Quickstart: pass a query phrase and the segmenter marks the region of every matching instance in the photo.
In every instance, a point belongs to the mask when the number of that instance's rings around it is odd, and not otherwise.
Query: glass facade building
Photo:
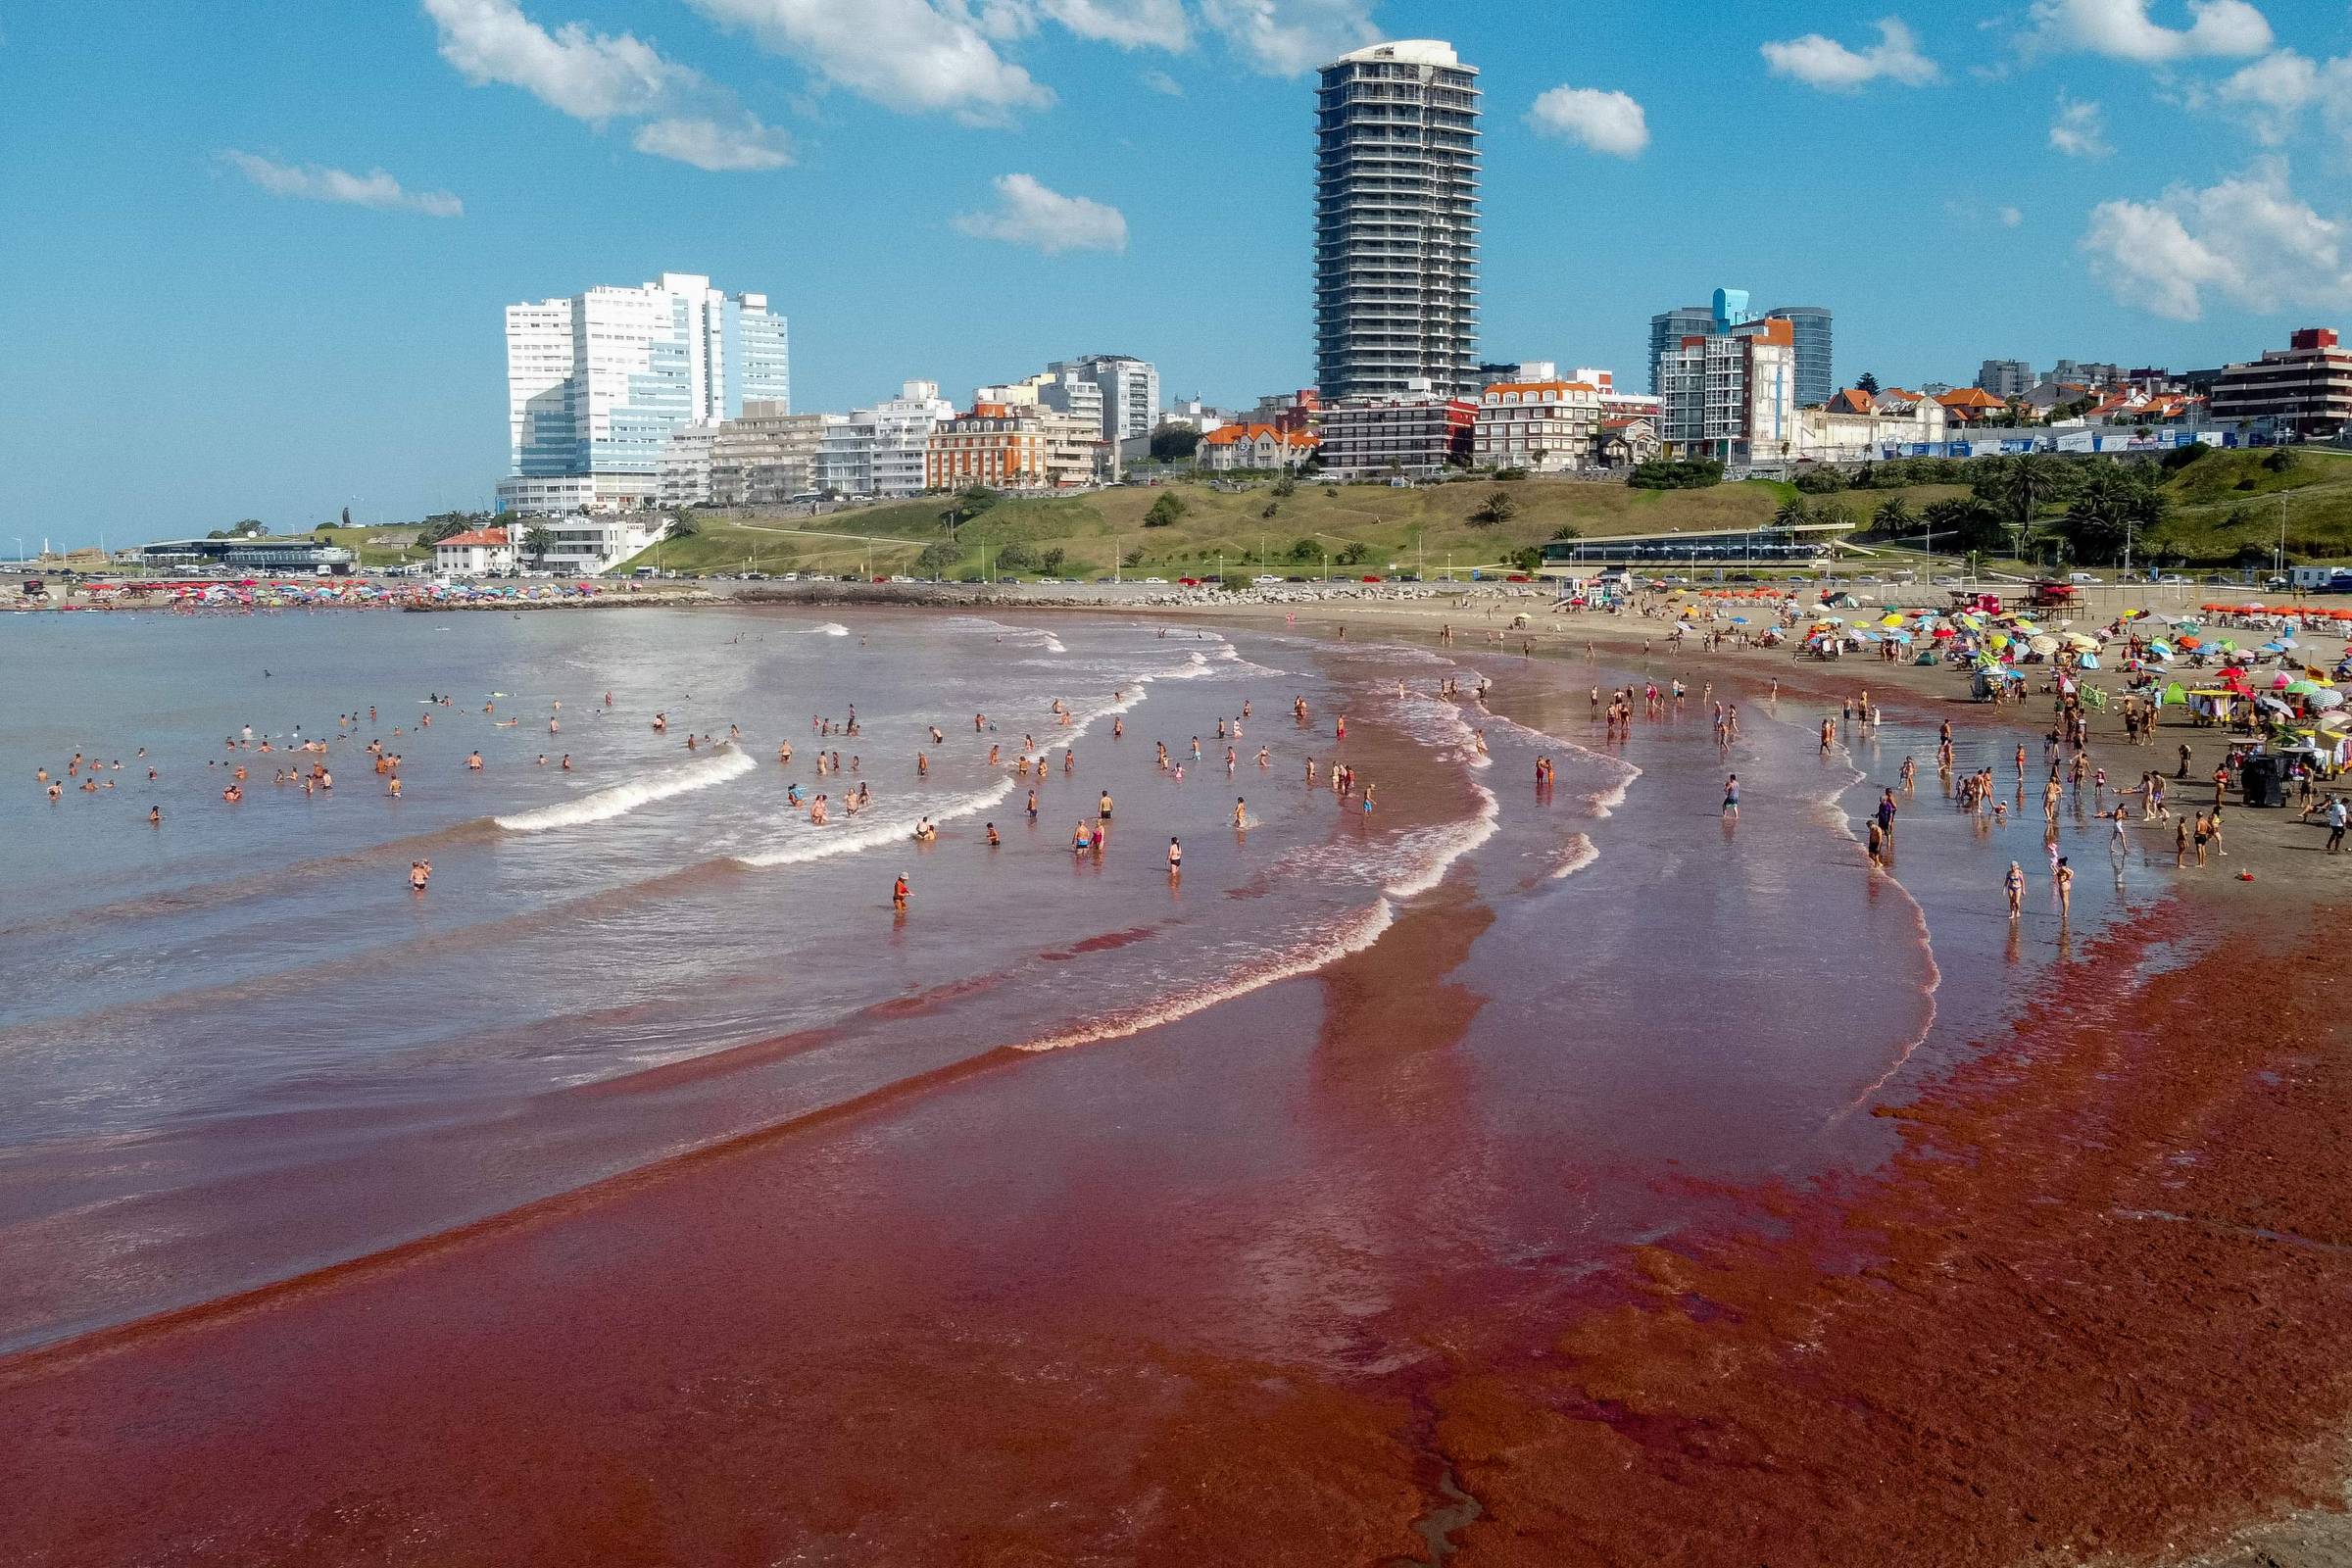
[[[1796,355],[1795,400],[1800,407],[1815,407],[1827,402],[1838,390],[1834,367],[1833,313],[1827,308],[1811,306],[1778,307],[1759,312],[1750,310],[1746,290],[1716,289],[1709,305],[1681,307],[1650,318],[1649,361],[1651,393],[1664,396],[1667,362],[1685,338],[1722,336],[1742,323],[1760,318],[1782,318],[1790,322]]]
[[[1440,396],[1476,393],[1480,89],[1477,69],[1460,64],[1450,44],[1433,40],[1405,40],[1361,48],[1321,69],[1318,88],[1315,234],[1315,311],[1318,388],[1324,402],[1431,391]]]
[[[581,492],[600,504],[650,503],[657,498],[665,448],[673,431],[691,424],[714,424],[740,416],[747,402],[789,403],[788,324],[760,293],[725,294],[701,275],[667,273],[640,287],[597,287],[571,297],[509,306],[506,315],[510,415],[511,479],[593,479]],[[545,491],[546,486],[502,485],[502,498]]]

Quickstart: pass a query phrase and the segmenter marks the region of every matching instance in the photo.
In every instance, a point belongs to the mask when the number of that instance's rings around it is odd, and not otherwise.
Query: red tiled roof
[[[1857,388],[1847,388],[1837,393],[1826,406],[1834,412],[1864,414],[1875,412],[1875,406],[1870,395]]]
[[[438,541],[436,546],[463,547],[503,547],[510,543],[508,531],[501,526],[464,532]]]

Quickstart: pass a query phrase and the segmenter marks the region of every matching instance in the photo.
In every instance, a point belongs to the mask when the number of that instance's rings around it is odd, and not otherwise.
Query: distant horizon
[[[269,4],[232,16],[164,14],[115,35],[18,19],[0,42],[0,85],[23,110],[19,150],[0,178],[22,232],[6,263],[22,324],[0,372],[27,419],[0,542],[198,535],[252,515],[283,534],[351,513],[370,527],[487,507],[506,465],[504,307],[691,270],[729,292],[763,293],[790,322],[794,410],[843,413],[924,378],[952,399],[1079,354],[1117,350],[1156,364],[1166,403],[1196,396],[1230,409],[1311,384],[1312,69],[1375,38],[1444,40],[1482,74],[1481,360],[1596,366],[1644,390],[1648,318],[1728,287],[1833,312],[1836,384],[1969,384],[1984,359],[2205,368],[2255,358],[2303,326],[2352,326],[2352,239],[2334,172],[2352,147],[2352,11],[2310,16],[2230,0],[2041,0],[2016,18],[1980,24],[1765,0],[1694,39],[1675,8],[1636,2],[1605,38],[1534,3],[1463,10],[1423,0],[964,7],[910,0],[855,36],[804,26],[797,11],[723,0],[658,9],[616,0],[431,0],[352,16]],[[109,98],[141,106],[105,137],[86,136],[74,106]]]

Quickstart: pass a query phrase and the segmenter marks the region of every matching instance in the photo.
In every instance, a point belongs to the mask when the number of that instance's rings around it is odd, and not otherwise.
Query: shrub
[[[1659,490],[1707,488],[1722,482],[1723,465],[1713,459],[1679,460],[1653,460],[1637,465],[1629,475],[1629,487]]]

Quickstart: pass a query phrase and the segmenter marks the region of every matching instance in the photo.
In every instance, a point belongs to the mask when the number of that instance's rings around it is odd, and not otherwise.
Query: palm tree
[[[1807,505],[1801,496],[1790,496],[1775,513],[1772,520],[1775,526],[1787,529],[1792,529],[1807,522],[1809,514]]]
[[[549,528],[542,524],[534,524],[524,531],[524,546],[535,564],[543,566],[547,555],[555,545],[555,536]]]
[[[1880,504],[1873,515],[1873,523],[1880,533],[1892,537],[1898,537],[1912,530],[1917,519],[1901,497],[1891,497]]]

